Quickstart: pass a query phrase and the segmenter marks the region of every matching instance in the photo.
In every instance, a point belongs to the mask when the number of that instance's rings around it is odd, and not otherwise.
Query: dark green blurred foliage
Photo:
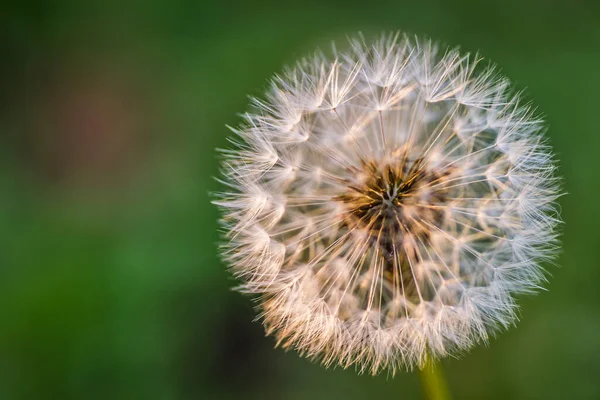
[[[229,290],[235,284],[217,258],[217,213],[207,192],[219,189],[212,177],[219,171],[214,148],[226,146],[226,125],[239,123],[236,113],[246,110],[247,94],[261,94],[268,77],[299,57],[360,30],[368,34],[401,29],[476,51],[497,62],[520,90],[524,88],[548,121],[550,141],[556,152],[569,195],[561,199],[565,228],[561,268],[550,266],[549,292],[522,299],[522,323],[461,359],[443,362],[456,399],[600,399],[600,252],[599,171],[600,7],[596,1],[368,1],[240,2],[166,1],[42,2],[9,0],[0,6],[0,352],[0,399],[309,399],[420,398],[417,375],[406,373],[393,378],[358,376],[353,371],[327,370],[274,347],[254,319],[251,300]]]

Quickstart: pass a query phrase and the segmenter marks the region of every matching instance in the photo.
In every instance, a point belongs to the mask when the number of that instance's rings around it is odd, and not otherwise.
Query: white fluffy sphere
[[[361,371],[410,369],[423,364],[429,355],[436,358],[461,353],[516,320],[513,294],[534,291],[545,278],[539,263],[552,258],[556,243],[558,185],[550,152],[542,138],[543,124],[518,97],[509,93],[509,83],[491,68],[479,68],[478,59],[452,49],[440,51],[436,44],[395,34],[368,44],[362,39],[351,42],[351,50],[330,60],[321,54],[301,62],[273,80],[265,100],[253,99],[253,112],[245,115],[245,124],[235,131],[234,149],[224,151],[223,179],[229,190],[218,194],[227,240],[223,250],[224,257],[242,283],[241,290],[255,295],[266,330],[283,346],[293,348],[328,365],[355,366]]]

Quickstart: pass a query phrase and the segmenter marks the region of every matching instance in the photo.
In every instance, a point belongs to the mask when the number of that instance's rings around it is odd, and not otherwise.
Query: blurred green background
[[[560,268],[550,266],[549,291],[523,299],[520,325],[460,359],[443,362],[455,399],[600,399],[600,214],[597,201],[600,195],[600,6],[597,1],[447,1],[443,0],[300,2],[258,0],[245,2],[144,0],[124,1],[6,1],[0,8],[0,399],[358,399],[382,397],[412,399],[421,397],[417,375],[408,373],[393,378],[358,376],[351,370],[328,370],[277,348],[253,319],[252,302],[229,289],[235,284],[217,257],[217,211],[210,203],[208,192],[219,188],[212,178],[218,170],[214,147],[226,146],[226,124],[236,125],[247,104],[247,94],[261,94],[270,76],[299,57],[360,30],[368,34],[400,29],[477,51],[496,62],[520,89],[524,88],[549,122],[549,137],[557,155],[568,195],[560,199],[565,223]]]

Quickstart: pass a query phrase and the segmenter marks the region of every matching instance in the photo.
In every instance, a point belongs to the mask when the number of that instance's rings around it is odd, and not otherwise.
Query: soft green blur
[[[247,104],[247,94],[260,94],[273,73],[319,46],[327,49],[330,41],[360,31],[370,34],[401,29],[481,53],[495,62],[544,113],[568,194],[560,200],[565,225],[559,267],[551,265],[549,291],[523,299],[520,324],[459,360],[443,361],[454,399],[600,399],[600,10],[597,1],[460,1],[452,0],[293,2],[259,0],[246,2],[145,0],[44,2],[8,0],[0,8],[0,399],[376,399],[413,399],[421,397],[417,374],[405,373],[394,378],[358,376],[351,370],[328,370],[275,347],[254,318],[251,300],[229,290],[236,284],[217,258],[217,210],[210,203],[209,191],[218,190],[215,148],[227,146],[225,124],[236,125]]]

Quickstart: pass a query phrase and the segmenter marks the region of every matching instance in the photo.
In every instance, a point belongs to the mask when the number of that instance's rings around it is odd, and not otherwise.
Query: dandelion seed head
[[[222,183],[228,188],[218,195],[227,242],[223,247],[224,258],[241,282],[240,290],[254,295],[266,331],[284,348],[292,348],[327,365],[354,366],[361,372],[397,371],[423,365],[428,355],[438,358],[458,355],[516,321],[515,294],[535,292],[545,280],[541,262],[552,259],[556,246],[558,184],[550,151],[542,138],[544,124],[492,67],[480,67],[480,59],[454,49],[442,50],[434,42],[393,34],[368,43],[362,38],[350,41],[350,50],[329,59],[321,54],[302,60],[273,80],[264,100],[252,99],[253,112],[244,115],[245,123],[235,130],[234,150],[224,150]]]

